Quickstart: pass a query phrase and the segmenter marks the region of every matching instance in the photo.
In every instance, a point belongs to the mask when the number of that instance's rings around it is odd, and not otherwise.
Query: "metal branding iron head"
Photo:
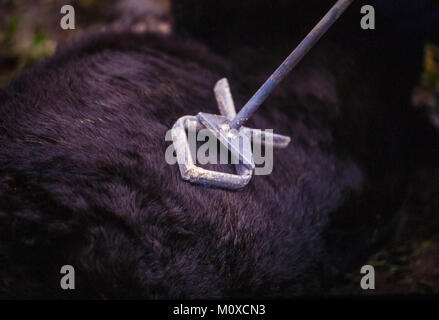
[[[177,156],[177,160],[182,178],[193,183],[199,184],[209,187],[216,187],[235,190],[245,187],[251,179],[255,167],[250,140],[255,134],[259,134],[264,144],[269,140],[273,147],[282,148],[287,147],[290,141],[289,137],[244,127],[243,125],[259,107],[285,77],[301,60],[335,22],[354,0],[339,0],[329,11],[306,37],[269,78],[237,114],[235,108],[227,79],[223,79],[217,82],[214,89],[216,99],[221,115],[200,112],[197,116],[184,116],[177,120],[172,129],[172,139]],[[186,130],[198,130],[206,127],[230,152],[232,157],[238,160],[236,166],[236,174],[225,173],[203,169],[195,165],[190,150],[189,144],[187,139]]]

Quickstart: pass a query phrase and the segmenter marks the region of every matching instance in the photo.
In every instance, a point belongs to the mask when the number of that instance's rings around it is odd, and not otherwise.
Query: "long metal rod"
[[[229,126],[233,129],[237,129],[241,127],[260,106],[285,77],[302,59],[318,41],[337,20],[354,0],[339,0],[329,11],[314,28],[297,47],[286,59],[245,105],[231,122]]]

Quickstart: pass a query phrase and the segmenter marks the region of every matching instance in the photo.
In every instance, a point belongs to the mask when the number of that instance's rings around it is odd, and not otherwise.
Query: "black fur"
[[[61,47],[54,57],[25,72],[0,91],[0,298],[62,297],[67,298],[130,298],[282,297],[305,294],[322,294],[337,276],[359,264],[392,233],[406,189],[406,182],[412,168],[424,162],[423,147],[417,156],[407,160],[413,137],[423,136],[428,124],[421,113],[410,110],[407,91],[415,80],[409,75],[401,77],[397,85],[387,84],[382,62],[361,60],[334,45],[316,50],[275,93],[251,122],[252,127],[270,128],[292,137],[292,143],[287,149],[274,152],[274,172],[269,176],[255,176],[247,188],[239,192],[203,188],[182,181],[177,167],[166,164],[164,154],[166,148],[165,133],[179,117],[201,111],[218,113],[212,91],[216,81],[225,76],[229,78],[237,106],[241,106],[277,63],[285,50],[276,48],[269,57],[252,48],[241,65],[237,57],[220,58],[200,44],[179,38],[109,32],[89,36],[69,46]],[[61,265],[72,264],[76,270],[76,291],[62,291],[59,286]]]

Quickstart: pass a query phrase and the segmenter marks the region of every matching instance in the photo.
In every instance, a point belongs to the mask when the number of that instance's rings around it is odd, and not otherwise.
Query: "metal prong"
[[[286,148],[289,144],[292,139],[288,136],[277,134],[271,132],[265,131],[258,129],[254,129],[242,126],[241,129],[244,134],[255,143],[261,142],[262,145],[271,146],[277,148]]]
[[[229,84],[227,79],[223,78],[217,82],[214,88],[214,91],[218,106],[221,115],[225,116],[228,120],[232,120],[236,115],[236,111]]]
[[[236,112],[229,84],[227,79],[223,78],[217,82],[214,88],[214,91],[220,113],[224,116],[230,121],[236,116]],[[290,137],[273,133],[262,131],[258,129],[253,129],[245,127],[242,127],[244,134],[248,137],[256,142],[261,141],[266,145],[270,144],[271,145],[276,148],[286,148],[289,144],[291,140]]]

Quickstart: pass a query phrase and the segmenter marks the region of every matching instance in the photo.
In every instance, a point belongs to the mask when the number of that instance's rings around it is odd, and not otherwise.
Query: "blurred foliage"
[[[425,88],[437,91],[439,92],[439,47],[432,44],[427,44],[425,48],[425,65],[424,72],[422,78],[422,84]]]
[[[14,5],[16,3],[21,5],[21,1],[9,1],[13,10],[11,14],[4,19],[0,29],[0,84],[7,82],[13,74],[22,69],[43,58],[52,54],[55,48],[55,42],[49,39],[49,36],[41,30],[40,26],[36,25],[32,25],[32,30],[25,30],[25,35],[19,31],[20,26],[24,20],[18,10]]]
[[[19,16],[18,13],[14,13],[11,17],[9,23],[7,24],[6,31],[4,34],[0,33],[0,39],[2,39],[1,45],[2,47],[6,47],[10,46],[14,35],[16,31],[19,20]]]
[[[47,34],[37,29],[33,33],[31,40],[25,47],[16,47],[16,27],[15,27],[19,20],[19,15],[14,15],[11,19],[7,30],[5,34],[0,35],[0,83],[7,82],[14,73],[52,54],[55,48],[55,43],[51,40],[49,38]]]
[[[86,30],[91,30],[95,31],[107,27],[125,13],[129,12],[137,14],[146,10],[157,10],[156,6],[160,6],[166,10],[169,6],[169,0],[115,0],[111,1],[97,0],[0,0],[0,85],[7,83],[15,73],[48,56],[52,55],[58,42],[63,41],[68,41],[73,38],[78,37]],[[60,10],[62,6],[67,4],[74,5],[76,30],[62,30],[59,24],[61,17]],[[146,22],[140,14],[138,22],[146,24]],[[141,6],[142,10],[136,10],[136,6]]]
[[[439,47],[435,45],[431,44],[427,44],[425,47],[425,51],[424,70],[422,76],[421,83],[423,88],[431,92],[436,96],[435,102],[433,106],[436,112],[439,112],[439,102],[438,104],[439,96]]]
[[[22,0],[0,0],[0,85],[7,83],[14,74],[40,60],[53,54],[57,43],[62,40],[67,40],[79,34],[91,25],[102,17],[103,8],[111,2],[92,0],[75,0],[71,1],[53,0],[26,1]],[[64,31],[59,26],[59,22],[61,17],[60,8],[66,4],[73,4],[75,8],[77,30]],[[47,19],[47,16],[53,16],[55,19]],[[82,28],[77,26],[85,26]]]

